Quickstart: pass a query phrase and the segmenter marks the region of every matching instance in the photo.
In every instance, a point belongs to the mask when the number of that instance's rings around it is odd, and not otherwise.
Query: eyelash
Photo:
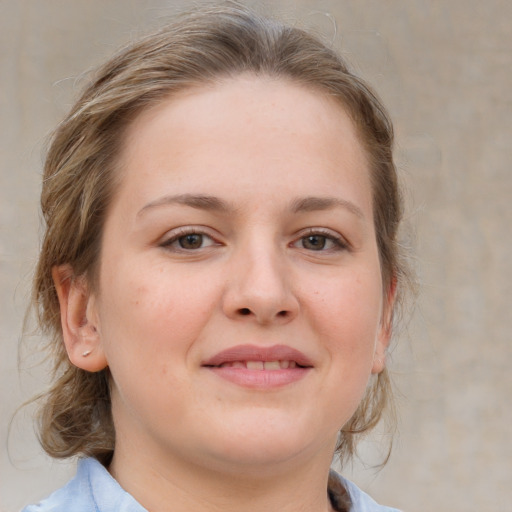
[[[311,252],[333,252],[350,250],[350,245],[344,238],[339,235],[333,233],[332,231],[320,228],[310,228],[305,232],[301,233],[300,237],[291,243],[290,246],[299,248]],[[183,227],[176,230],[171,237],[162,242],[160,246],[168,250],[173,250],[177,252],[194,252],[198,250],[221,244],[199,227]],[[330,242],[334,246],[326,248],[324,246],[319,249],[309,249],[303,245],[305,240],[313,237],[319,237],[325,239],[326,243]],[[181,239],[191,235],[195,235],[201,238],[201,245],[195,248],[175,247],[173,245],[179,243]],[[205,238],[211,241],[204,247]],[[301,248],[296,245],[302,242]]]
[[[304,240],[311,237],[320,237],[325,238],[326,241],[332,243],[334,247],[326,248],[322,247],[321,249],[317,250],[312,249],[308,249],[302,246],[301,248],[312,252],[333,252],[349,250],[350,246],[346,239],[339,235],[332,232],[332,231],[320,228],[310,228],[305,232],[301,233],[301,235],[296,241],[292,243],[292,247]]]
[[[191,252],[195,251],[199,249],[204,249],[208,247],[216,245],[220,245],[213,237],[206,233],[205,233],[203,229],[194,227],[186,227],[182,228],[178,228],[172,235],[172,236],[163,241],[160,245],[160,247],[178,252]],[[205,237],[211,241],[208,245],[199,247],[197,248],[173,247],[173,244],[178,243],[182,238],[183,240],[185,237],[195,235],[201,237],[203,244]]]

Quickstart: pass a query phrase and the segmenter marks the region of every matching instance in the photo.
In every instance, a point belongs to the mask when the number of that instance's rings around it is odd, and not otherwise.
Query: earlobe
[[[388,347],[391,339],[392,331],[394,305],[396,300],[397,282],[396,275],[392,277],[386,296],[386,302],[383,309],[383,312],[375,347],[372,371],[373,374],[377,374],[383,371],[386,365],[386,356]]]
[[[382,324],[380,327],[376,342],[373,359],[372,373],[377,374],[383,371],[386,365],[386,361],[387,349],[388,348],[391,336],[391,324]]]
[[[52,276],[59,300],[62,331],[64,342],[69,359],[73,365],[90,372],[96,372],[106,368],[107,362],[102,347],[95,298],[90,291],[85,277],[75,276],[70,265],[62,265],[52,268]]]
[[[379,339],[374,354],[372,370],[372,374],[377,374],[382,372],[386,366],[386,349],[388,345],[387,342],[384,346]]]

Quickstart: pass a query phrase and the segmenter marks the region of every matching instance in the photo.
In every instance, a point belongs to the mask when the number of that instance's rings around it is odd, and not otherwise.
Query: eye
[[[162,243],[161,247],[177,251],[192,251],[206,248],[217,244],[213,238],[206,234],[193,229],[189,230],[181,229],[179,231],[173,234]]]
[[[177,240],[177,242],[181,248],[186,249],[197,249],[202,248],[206,238],[203,234],[192,233],[179,237]]]
[[[309,236],[301,238],[301,243],[303,248],[311,250],[322,250],[327,246],[329,241],[326,236],[322,235],[309,235]]]
[[[335,251],[348,249],[348,243],[340,236],[330,232],[326,233],[318,230],[310,230],[307,234],[299,238],[297,241],[293,243],[293,246],[310,251],[315,251],[319,252],[324,251]]]

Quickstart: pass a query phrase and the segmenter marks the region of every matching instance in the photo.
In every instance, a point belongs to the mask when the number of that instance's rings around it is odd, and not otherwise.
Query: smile
[[[239,361],[227,362],[223,363],[218,367],[225,368],[239,368],[251,370],[256,370],[261,371],[265,370],[272,371],[286,369],[292,369],[297,367],[297,363],[292,360],[276,360],[274,361]]]
[[[313,367],[313,362],[305,354],[298,350],[285,345],[275,345],[267,347],[256,345],[238,345],[225,349],[202,362],[202,366],[215,367],[227,367],[244,368],[252,370],[268,370],[291,369],[298,367]]]
[[[275,345],[271,347],[265,347],[253,345],[239,345],[224,350],[203,362],[201,366],[222,379],[242,387],[253,389],[269,390],[283,387],[301,380],[313,369],[313,362],[303,353],[293,348],[283,345]]]

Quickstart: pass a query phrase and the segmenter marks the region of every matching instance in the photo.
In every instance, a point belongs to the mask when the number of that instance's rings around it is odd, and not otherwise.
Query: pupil
[[[312,235],[303,239],[303,247],[308,249],[319,250],[324,248],[325,246],[326,240],[325,236],[317,235]]]
[[[198,234],[189,234],[180,238],[179,241],[180,246],[185,249],[193,249],[200,248],[202,244],[202,235]]]

